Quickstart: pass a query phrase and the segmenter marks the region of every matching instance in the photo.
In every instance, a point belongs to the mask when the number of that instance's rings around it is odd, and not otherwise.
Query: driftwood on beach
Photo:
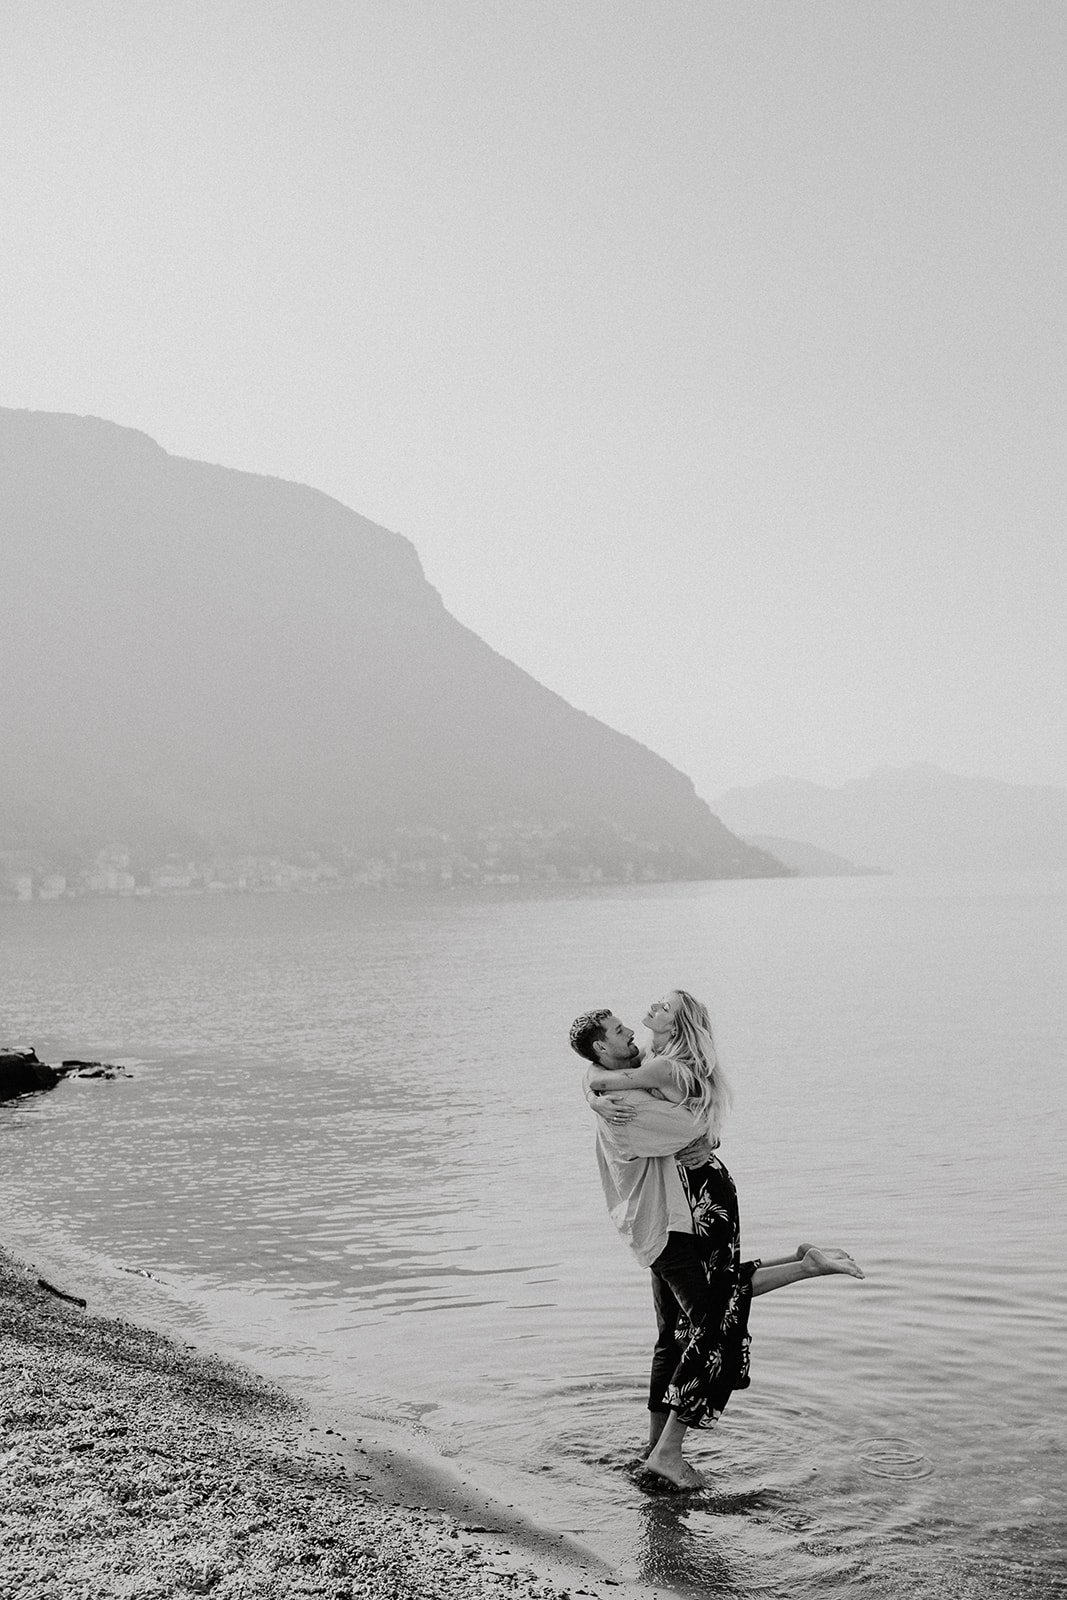
[[[44,1278],[38,1276],[36,1285],[62,1300],[84,1309],[87,1307],[87,1301],[82,1297],[71,1294],[57,1287]]]

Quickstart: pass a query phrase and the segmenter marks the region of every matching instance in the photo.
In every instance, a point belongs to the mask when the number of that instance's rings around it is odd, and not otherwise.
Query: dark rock
[[[0,1047],[0,1064],[10,1061],[37,1062],[38,1058],[34,1047],[22,1047],[14,1049],[4,1047]]]
[[[53,1088],[59,1081],[59,1075],[53,1068],[38,1060],[35,1050],[34,1049],[0,1050],[0,1101],[45,1089]]]
[[[124,1067],[105,1062],[74,1059],[65,1059],[58,1070],[62,1075],[82,1079],[104,1079],[112,1082],[116,1077],[130,1075]]]

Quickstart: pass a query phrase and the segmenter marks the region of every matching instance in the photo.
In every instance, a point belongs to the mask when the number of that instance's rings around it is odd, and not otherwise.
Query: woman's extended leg
[[[833,1246],[823,1249],[807,1244],[801,1244],[793,1256],[763,1262],[754,1272],[751,1281],[751,1292],[754,1297],[787,1285],[823,1275],[843,1274],[862,1280],[865,1275],[848,1253]]]

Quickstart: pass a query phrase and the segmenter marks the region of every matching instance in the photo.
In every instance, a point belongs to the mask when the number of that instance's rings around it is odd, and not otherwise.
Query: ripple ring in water
[[[933,1464],[907,1440],[892,1436],[886,1436],[864,1441],[859,1448],[860,1466],[868,1474],[884,1478],[915,1479],[929,1476],[933,1471]]]

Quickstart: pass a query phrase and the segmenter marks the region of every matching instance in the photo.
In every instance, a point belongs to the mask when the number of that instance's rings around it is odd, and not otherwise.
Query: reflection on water
[[[73,1052],[134,1060],[132,1080],[81,1084],[0,1111],[0,1196],[27,1240],[37,1228],[118,1265],[148,1269],[177,1286],[173,1312],[200,1336],[226,1339],[318,1396],[368,1405],[422,1430],[440,1452],[474,1462],[554,1527],[576,1533],[651,1586],[726,1595],[1029,1596],[1061,1592],[1065,1467],[1063,1343],[1067,1290],[1062,1163],[1065,882],[874,879],[656,887],[523,896],[261,898],[0,906],[0,1038],[35,1043],[44,1058]],[[778,1254],[806,1236],[848,1245],[870,1274],[866,1284],[822,1280],[759,1299],[753,1310],[753,1382],[695,1449],[712,1487],[698,1498],[658,1493],[636,1466],[653,1325],[648,1286],[606,1219],[566,1026],[577,1011],[605,1002],[635,1021],[650,996],[678,982],[711,1000],[738,1097],[723,1151],[740,1191],[746,1254]]]

